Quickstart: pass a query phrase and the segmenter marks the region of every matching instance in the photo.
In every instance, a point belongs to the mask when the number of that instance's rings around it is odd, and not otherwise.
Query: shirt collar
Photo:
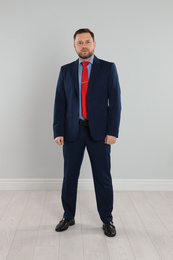
[[[90,60],[89,58],[89,62],[92,64],[93,64],[94,56],[94,54],[91,58]],[[79,58],[79,64],[82,64],[80,63],[84,61]]]

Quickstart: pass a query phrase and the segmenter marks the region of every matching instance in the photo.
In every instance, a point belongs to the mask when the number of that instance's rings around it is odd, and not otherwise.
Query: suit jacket
[[[88,87],[87,98],[88,115],[89,129],[93,140],[98,141],[104,140],[106,135],[110,135],[118,137],[121,111],[121,94],[118,76],[116,67],[114,63],[102,60],[94,56]],[[77,60],[61,67],[57,84],[55,96],[53,129],[55,138],[59,136],[64,136],[64,140],[71,141],[75,141],[77,137],[79,126],[79,93],[78,70],[79,58]]]

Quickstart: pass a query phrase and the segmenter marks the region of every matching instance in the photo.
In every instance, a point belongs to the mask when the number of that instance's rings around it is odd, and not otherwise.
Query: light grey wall
[[[78,58],[73,47],[73,35],[76,30],[83,27],[87,27],[94,31],[97,44],[95,52],[96,56],[106,60],[115,62],[118,70],[122,97],[122,112],[119,137],[116,144],[112,145],[112,178],[144,179],[164,178],[172,178],[173,166],[173,104],[172,100],[173,94],[173,36],[172,32],[173,22],[173,1],[150,0],[142,1],[137,0],[85,1],[55,1],[41,0],[33,1],[13,0],[5,1],[0,0],[0,69],[1,73],[0,82],[0,147],[1,153],[0,178],[63,178],[63,165],[62,148],[53,141],[53,109],[55,92],[60,66]],[[80,178],[92,178],[90,162],[86,151],[81,171]]]

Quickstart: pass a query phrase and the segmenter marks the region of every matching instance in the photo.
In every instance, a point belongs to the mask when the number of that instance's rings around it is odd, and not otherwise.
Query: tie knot
[[[83,67],[86,67],[89,63],[90,62],[82,62]]]

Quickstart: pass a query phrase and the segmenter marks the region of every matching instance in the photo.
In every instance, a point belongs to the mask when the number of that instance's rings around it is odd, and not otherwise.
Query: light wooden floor
[[[153,260],[158,259],[169,260],[173,260],[173,192],[132,192],[114,191],[114,209],[113,211],[114,221],[117,231],[117,236],[110,238],[105,236],[102,229],[102,224],[97,211],[94,191],[78,191],[76,215],[75,218],[76,224],[64,232],[55,232],[55,227],[61,219],[63,212],[61,204],[61,191],[0,191],[0,260],[8,259],[9,260],[72,260],[70,259],[79,260],[125,260],[140,259]]]

